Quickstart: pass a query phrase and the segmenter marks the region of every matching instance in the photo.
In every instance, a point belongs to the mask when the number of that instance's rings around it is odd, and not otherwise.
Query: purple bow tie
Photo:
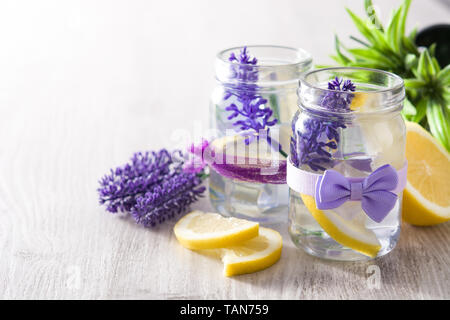
[[[367,177],[363,178],[346,178],[338,172],[334,170],[326,170],[322,177],[320,176],[316,184],[315,197],[317,208],[321,210],[325,210],[337,208],[347,201],[361,201],[362,208],[371,219],[378,223],[382,221],[393,208],[398,198],[396,194],[392,192],[397,186],[399,179],[397,172],[392,166],[387,164],[379,168],[373,172]]]

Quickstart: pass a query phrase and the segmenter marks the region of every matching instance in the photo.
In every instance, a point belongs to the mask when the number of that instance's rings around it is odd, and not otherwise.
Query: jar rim
[[[370,93],[378,93],[390,91],[400,89],[404,86],[404,82],[402,78],[394,73],[383,70],[370,68],[360,67],[326,67],[328,68],[323,68],[312,70],[301,75],[300,80],[303,83],[311,87],[316,89],[323,90],[326,92],[334,92],[336,91],[325,88],[321,88],[312,84],[305,79],[312,75],[320,72],[337,71],[366,71],[386,75],[399,82],[396,85],[391,87],[380,89],[371,90]],[[355,92],[369,92],[365,91],[355,90]]]
[[[303,49],[284,46],[268,45],[247,45],[249,46],[239,46],[225,49],[217,53],[215,64],[216,79],[220,82],[226,84],[253,83],[257,84],[260,88],[267,87],[282,86],[286,85],[290,86],[295,90],[294,86],[297,87],[300,75],[311,68],[313,60],[311,54]],[[254,57],[258,60],[257,64],[245,64],[234,61],[229,61],[229,57],[232,53],[236,54],[241,51],[244,47],[248,48],[249,56]],[[253,78],[241,79],[236,76],[236,70],[240,70],[240,67],[248,73],[258,75]]]
[[[276,45],[248,45],[244,46],[237,46],[229,48],[222,50],[217,53],[217,58],[223,62],[231,66],[236,65],[244,65],[244,64],[233,62],[228,59],[229,55],[233,52],[238,51],[246,47],[250,52],[254,49],[269,49],[282,50],[287,52],[289,51],[296,54],[296,60],[292,62],[288,62],[276,64],[255,65],[254,68],[262,70],[275,68],[286,67],[304,66],[306,67],[312,63],[312,55],[304,49],[286,46]],[[258,61],[261,59],[257,57]]]
[[[312,70],[301,75],[300,78],[299,97],[300,107],[311,109],[332,115],[347,116],[360,116],[400,111],[404,105],[402,103],[405,98],[404,82],[402,78],[394,73],[382,70],[362,67],[331,67]],[[358,112],[345,110],[342,111],[330,110],[313,102],[315,97],[324,96],[331,93],[336,93],[337,91],[322,87],[318,84],[313,83],[308,79],[320,73],[332,75],[333,74],[339,77],[346,73],[359,72],[357,71],[374,74],[389,79],[388,85],[384,87],[376,88],[371,87],[370,90],[362,90],[356,86],[356,90],[348,93],[363,93],[379,99],[379,104],[383,106],[375,110],[365,111],[358,110]],[[311,104],[315,105],[310,107]],[[370,84],[368,81],[366,84]]]

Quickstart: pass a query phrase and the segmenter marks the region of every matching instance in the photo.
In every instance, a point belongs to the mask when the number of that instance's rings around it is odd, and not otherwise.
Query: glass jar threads
[[[292,121],[292,133],[289,159],[287,166],[287,183],[290,187],[289,206],[289,232],[295,244],[315,256],[336,260],[362,260],[383,255],[394,249],[399,236],[402,191],[406,183],[405,124],[400,113],[405,95],[402,79],[394,74],[378,70],[361,68],[329,68],[308,72],[301,77],[299,93],[299,108]]]
[[[211,96],[210,113],[211,126],[215,131],[215,139],[209,144],[214,153],[214,161],[210,161],[210,197],[212,205],[221,213],[267,223],[273,223],[286,220],[288,190],[285,182],[287,157],[289,152],[290,122],[297,108],[297,90],[299,76],[311,67],[312,61],[311,57],[305,50],[276,46],[249,46],[228,49],[218,53],[215,65],[217,84]]]

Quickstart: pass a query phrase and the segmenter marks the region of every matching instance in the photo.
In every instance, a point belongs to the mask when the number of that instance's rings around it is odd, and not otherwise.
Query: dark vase
[[[429,47],[434,43],[436,43],[436,48],[435,55],[442,69],[450,63],[450,24],[436,24],[428,27],[420,31],[417,35],[415,41],[418,46],[422,46]]]

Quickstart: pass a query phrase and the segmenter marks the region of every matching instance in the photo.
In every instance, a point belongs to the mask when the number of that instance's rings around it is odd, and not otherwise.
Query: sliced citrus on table
[[[206,213],[199,211],[193,211],[182,218],[177,222],[174,228],[175,235],[179,242],[185,247],[191,249],[212,249],[232,246],[258,236],[259,232],[259,224],[255,222],[239,219],[232,217],[224,217],[215,213]]]
[[[428,226],[438,224],[450,220],[450,154],[429,133],[418,124],[411,122],[407,122],[406,152],[406,156],[408,163],[407,184],[403,194],[403,203],[402,216],[404,221],[411,224],[421,226]]]
[[[224,264],[224,276],[231,276],[259,271],[269,267],[279,260],[282,249],[282,237],[277,231],[267,228],[260,227],[259,230],[259,236],[235,246],[221,249],[222,251],[222,260]]]
[[[365,216],[363,213],[350,220],[346,220],[335,212],[328,210],[319,210],[316,206],[315,200],[312,196],[301,194],[302,200],[306,207],[318,223],[330,237],[340,244],[370,257],[375,257],[381,248],[381,246],[374,232],[366,228],[365,223]]]

